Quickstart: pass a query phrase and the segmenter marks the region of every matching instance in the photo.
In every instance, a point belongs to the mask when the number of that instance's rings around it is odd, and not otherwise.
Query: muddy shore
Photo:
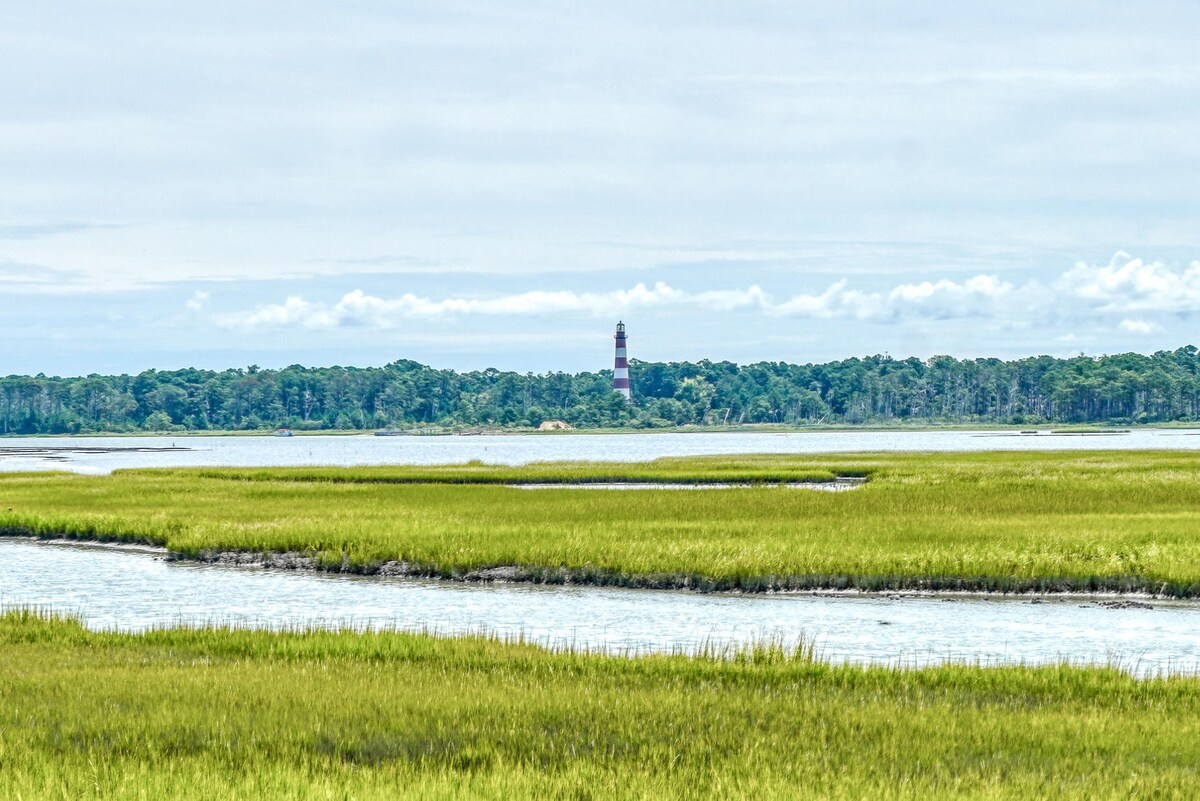
[[[80,446],[0,446],[0,459],[35,458],[51,461],[69,461],[71,457],[83,455],[98,455],[132,453],[169,453],[193,451],[193,448],[172,445],[167,447],[138,446],[134,447]]]
[[[883,576],[818,575],[715,578],[696,574],[672,573],[635,574],[591,568],[574,569],[515,565],[498,565],[467,570],[395,560],[374,564],[323,561],[302,552],[261,552],[206,550],[195,553],[176,552],[151,543],[66,537],[36,537],[25,531],[0,531],[0,535],[53,545],[106,548],[151,554],[172,561],[264,569],[314,571],[340,575],[432,579],[470,583],[524,583],[546,585],[612,587],[738,594],[761,593],[792,593],[842,595],[887,595],[995,597],[1028,596],[1076,596],[1088,599],[1200,599],[1200,586],[1148,581],[1139,577],[1044,578]]]
[[[1149,581],[1136,577],[1072,579],[1030,579],[938,577],[863,577],[827,575],[718,578],[684,573],[633,574],[589,568],[577,569],[500,565],[467,570],[442,568],[403,561],[391,561],[370,565],[356,564],[344,559],[341,563],[324,562],[307,554],[296,552],[259,553],[239,551],[203,551],[197,554],[170,553],[168,559],[210,564],[273,569],[317,571],[347,575],[420,578],[477,583],[519,583],[727,593],[894,594],[996,596],[1076,595],[1085,597],[1186,599],[1200,597],[1200,586],[1185,586]]]

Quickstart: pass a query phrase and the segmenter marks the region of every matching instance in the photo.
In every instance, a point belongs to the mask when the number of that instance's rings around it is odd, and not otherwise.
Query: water
[[[106,473],[115,469],[134,467],[437,464],[459,463],[477,459],[487,463],[510,464],[562,460],[639,461],[666,456],[710,455],[744,453],[827,453],[865,451],[939,451],[1135,449],[1200,450],[1200,431],[1176,429],[1135,429],[1127,433],[1102,435],[1025,435],[1015,432],[913,431],[869,431],[777,433],[686,433],[448,436],[411,436],[377,437],[369,435],[276,437],[272,436],[200,437],[0,438],[0,471],[65,470],[87,473]],[[166,451],[140,450],[160,447]]]
[[[161,555],[93,547],[44,544],[25,540],[0,540],[0,606],[30,605],[81,614],[91,628],[135,631],[153,626],[218,622],[271,629],[314,625],[345,628],[387,627],[447,634],[484,631],[501,636],[520,636],[550,646],[569,646],[619,653],[694,651],[707,644],[720,647],[773,639],[792,645],[802,637],[814,642],[823,658],[838,662],[915,666],[951,661],[991,664],[1069,662],[1081,664],[1118,664],[1135,675],[1200,674],[1200,602],[1153,602],[1154,609],[1105,609],[1099,600],[1079,597],[1049,598],[1036,605],[1025,599],[784,595],[724,595],[582,587],[541,587],[529,585],[475,585],[412,579],[388,579],[166,562]]]
[[[81,614],[91,627],[136,630],[159,625],[216,622],[276,628],[306,625],[426,629],[448,634],[483,630],[502,636],[524,636],[545,645],[594,648],[618,653],[684,650],[776,639],[790,644],[809,637],[829,660],[915,666],[951,660],[992,664],[1067,661],[1089,664],[1118,663],[1139,676],[1164,671],[1200,674],[1200,603],[1154,603],[1155,609],[1110,609],[1084,598],[1051,598],[1036,606],[1020,599],[914,597],[742,596],[575,587],[553,588],[519,585],[470,585],[409,579],[377,579],[166,562],[152,554],[0,540],[0,605],[35,605]],[[460,463],[474,459],[506,465],[551,460],[639,461],[665,456],[746,453],[828,453],[862,451],[934,451],[1136,449],[1200,450],[1198,431],[1137,429],[1128,433],[1096,436],[947,431],[758,433],[684,433],[542,436],[404,436],[0,438],[0,471],[59,470],[100,474],[127,467],[337,465]]]
[[[514,484],[509,486],[524,490],[559,490],[564,489],[590,491],[595,490],[628,491],[662,490],[677,491],[687,491],[740,488],[750,488],[752,484],[740,484],[713,482],[698,483],[603,482],[570,484],[557,483],[531,484]],[[836,481],[816,482],[789,482],[785,486],[789,489],[830,492],[840,492],[863,486],[865,482],[849,479],[840,479]]]

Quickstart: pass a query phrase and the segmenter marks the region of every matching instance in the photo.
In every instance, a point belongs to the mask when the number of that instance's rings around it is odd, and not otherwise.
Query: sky
[[[611,367],[614,323],[628,324],[630,357],[641,359],[819,362],[861,355],[996,357],[1151,352],[1200,342],[1200,58],[1200,4],[1190,1],[836,2],[385,2],[67,1],[3,4],[0,22],[0,374],[132,373],[151,368],[382,364],[402,358],[446,368],[573,372]]]

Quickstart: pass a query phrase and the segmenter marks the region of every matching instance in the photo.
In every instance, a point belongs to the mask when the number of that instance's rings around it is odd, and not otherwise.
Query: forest
[[[217,430],[420,430],[536,427],[545,421],[560,420],[576,428],[664,428],[687,425],[736,426],[752,424],[821,425],[1094,423],[1114,426],[1200,420],[1200,352],[1192,345],[1172,351],[1063,359],[1045,356],[1016,359],[896,358],[880,355],[816,364],[710,362],[631,362],[632,404],[610,389],[611,372],[524,374],[493,369],[460,373],[401,359],[381,367],[315,367],[149,370],[133,375],[71,377],[11,376],[0,378],[0,434],[59,434],[144,431],[169,432]]]

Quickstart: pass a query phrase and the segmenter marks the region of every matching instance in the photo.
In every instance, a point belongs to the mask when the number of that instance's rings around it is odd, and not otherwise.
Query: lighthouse
[[[612,386],[615,391],[623,395],[627,401],[631,401],[631,396],[627,356],[625,327],[622,321],[616,325],[615,342],[615,353],[614,372]]]

